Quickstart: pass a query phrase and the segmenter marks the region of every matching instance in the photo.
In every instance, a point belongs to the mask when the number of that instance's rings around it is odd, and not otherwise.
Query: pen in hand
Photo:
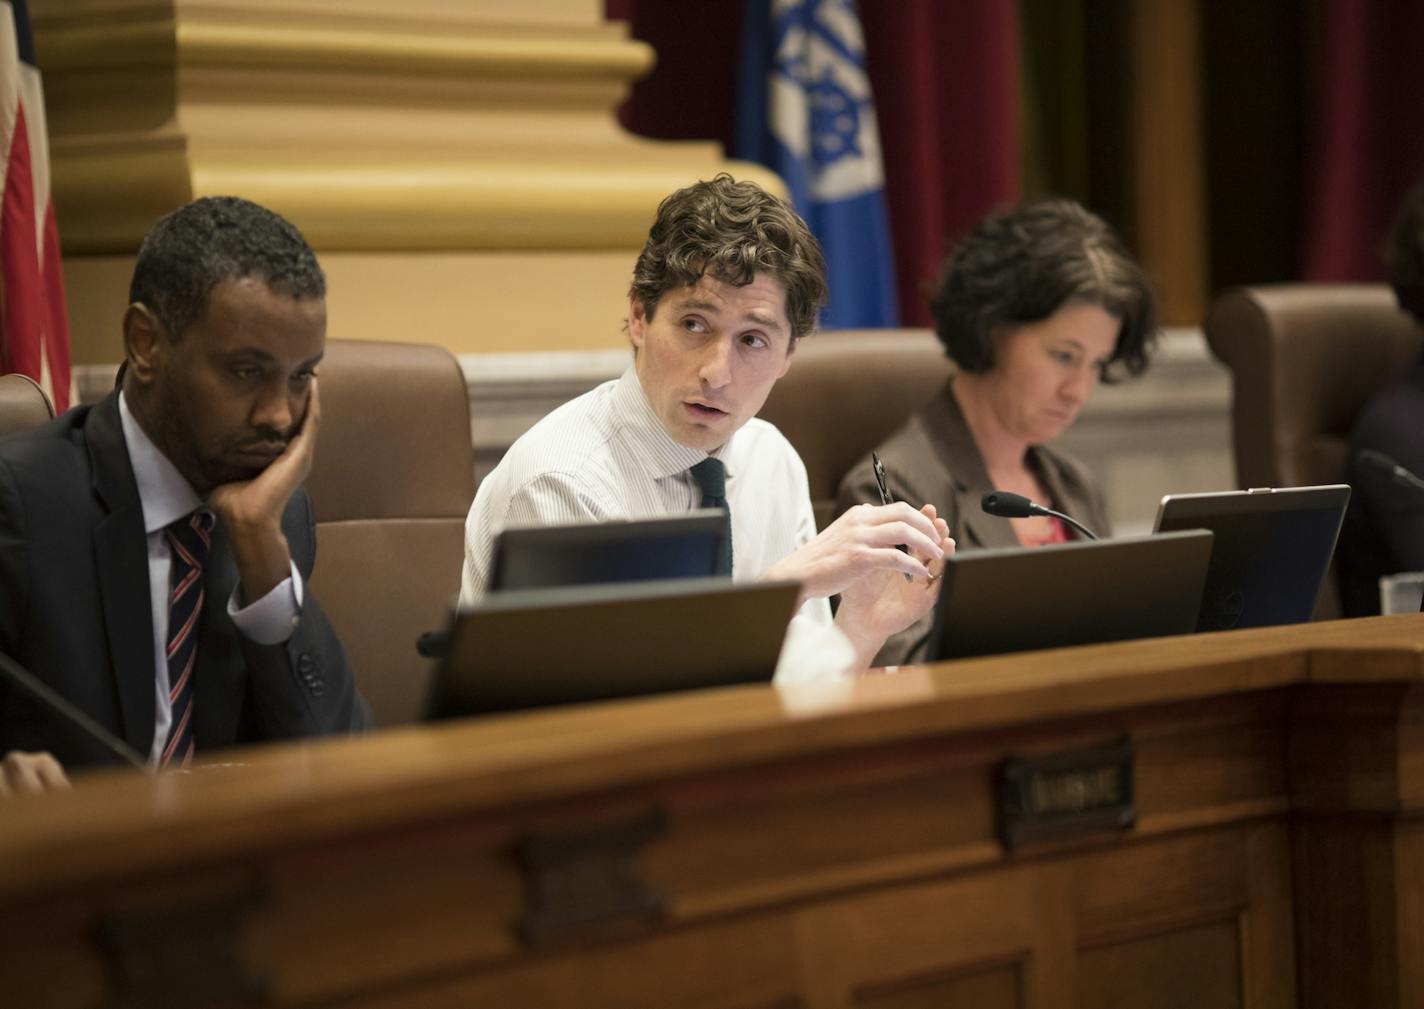
[[[895,498],[890,494],[885,470],[882,462],[877,452],[872,451],[872,466],[877,483],[882,505],[887,505],[895,503]],[[908,547],[904,544],[898,544],[897,549],[908,554]],[[906,581],[914,581],[911,575],[905,574]]]

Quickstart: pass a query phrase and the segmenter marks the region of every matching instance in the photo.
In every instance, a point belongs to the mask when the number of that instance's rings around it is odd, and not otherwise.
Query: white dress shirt
[[[505,528],[641,519],[685,513],[700,506],[702,494],[688,470],[710,454],[671,440],[647,400],[631,366],[619,379],[605,383],[551,412],[512,445],[499,465],[481,483],[466,523],[466,543],[460,603],[467,606],[479,601],[487,590],[494,537]],[[753,417],[713,454],[726,468],[726,495],[732,518],[734,579],[749,581],[816,536],[805,466],[789,442],[769,423]],[[851,645],[833,626],[827,598],[805,600],[792,621],[775,678],[779,684],[835,676],[849,668],[854,659]]]
[[[147,543],[148,566],[155,663],[155,732],[149,755],[150,763],[158,764],[170,730],[172,717],[166,649],[171,552],[163,532],[167,526],[205,504],[165,455],[153,443],[131,413],[121,391],[119,401],[121,424],[141,502]],[[289,638],[299,617],[303,593],[302,579],[293,561],[290,576],[253,604],[238,608],[240,584],[228,601],[227,612],[242,635],[263,645],[277,644]]]

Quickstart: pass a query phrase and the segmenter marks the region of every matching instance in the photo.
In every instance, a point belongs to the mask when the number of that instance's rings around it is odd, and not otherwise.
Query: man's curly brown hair
[[[746,286],[760,273],[783,284],[786,292],[786,310],[794,341],[813,332],[826,296],[825,262],[819,243],[804,222],[788,204],[751,182],[736,180],[724,173],[674,192],[663,200],[636,264],[629,296],[640,301],[650,321],[663,294],[695,284],[705,275],[734,286]]]

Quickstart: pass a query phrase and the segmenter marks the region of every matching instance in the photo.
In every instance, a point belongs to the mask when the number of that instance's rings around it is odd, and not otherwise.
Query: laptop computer
[[[1344,484],[1310,487],[1250,490],[1165,496],[1161,501],[1155,527],[1158,533],[1200,528],[1212,530],[1215,538],[1198,620],[1199,631],[1280,625],[1309,621],[1333,553],[1351,490]]]
[[[1212,533],[1196,531],[1061,544],[1032,548],[987,549],[955,554],[945,567],[944,582],[927,654],[932,661],[1189,633],[1194,630],[1211,553]]]
[[[670,578],[691,578],[716,575],[725,532],[725,515],[720,509],[704,509],[671,517],[592,524],[506,529],[495,538],[489,588],[491,592],[572,585],[642,581]]]
[[[678,580],[501,592],[455,615],[448,652],[435,677],[427,706],[427,717],[436,719],[772,680],[788,624],[796,608],[800,586],[794,582],[733,583],[723,579]]]

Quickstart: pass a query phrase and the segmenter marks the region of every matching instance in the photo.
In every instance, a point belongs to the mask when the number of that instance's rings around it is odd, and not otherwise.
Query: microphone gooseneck
[[[1424,489],[1424,479],[1385,454],[1371,449],[1363,449],[1358,454],[1359,462],[1369,468],[1388,474],[1396,484],[1413,488]]]
[[[147,762],[131,747],[4,653],[0,651],[0,678],[30,695],[67,723],[80,729],[85,735],[128,764],[143,770],[151,770]]]
[[[981,500],[981,509],[988,514],[1006,518],[1021,518],[1033,516],[1040,516],[1056,518],[1068,524],[1079,531],[1089,540],[1097,540],[1098,536],[1077,520],[1066,514],[1040,505],[1021,495],[1003,491],[993,491],[984,495]]]

